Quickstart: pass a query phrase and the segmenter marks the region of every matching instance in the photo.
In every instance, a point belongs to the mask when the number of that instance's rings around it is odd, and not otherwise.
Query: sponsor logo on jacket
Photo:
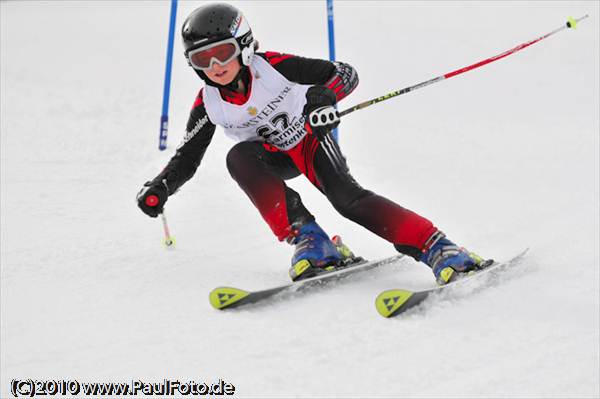
[[[206,115],[202,118],[197,120],[192,130],[190,131],[186,131],[185,135],[184,136],[183,141],[178,148],[180,148],[192,139],[202,128],[208,121],[208,115]]]

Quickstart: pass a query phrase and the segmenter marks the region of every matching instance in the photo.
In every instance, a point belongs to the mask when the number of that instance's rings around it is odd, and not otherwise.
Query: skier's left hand
[[[332,130],[339,125],[340,120],[339,113],[334,106],[337,102],[336,95],[332,90],[324,86],[312,86],[307,90],[306,97],[307,101],[303,111],[305,118],[305,127],[309,134],[314,134],[320,141]]]

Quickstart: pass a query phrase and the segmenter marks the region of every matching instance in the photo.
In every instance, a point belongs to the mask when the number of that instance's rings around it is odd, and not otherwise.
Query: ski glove
[[[332,90],[324,86],[312,86],[307,90],[306,97],[307,101],[302,113],[305,117],[305,127],[309,134],[314,134],[319,140],[323,140],[326,134],[339,125],[340,120],[339,113],[334,106],[337,102],[336,95]]]
[[[150,181],[145,183],[143,188],[137,193],[137,200],[138,206],[143,212],[151,217],[155,218],[163,212],[164,205],[168,198],[168,187],[164,181]]]

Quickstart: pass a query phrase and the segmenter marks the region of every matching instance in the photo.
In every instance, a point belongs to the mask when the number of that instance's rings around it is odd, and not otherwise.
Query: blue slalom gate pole
[[[176,22],[177,0],[171,0],[170,19],[168,42],[166,58],[166,63],[163,96],[163,101],[161,118],[160,123],[159,148],[161,151],[166,149],[167,145],[168,123],[168,114],[170,90],[171,75],[173,52],[174,34]]]
[[[327,0],[327,6],[328,28],[329,50],[329,57],[330,61],[335,61],[336,58],[335,51],[334,23],[333,0]],[[335,140],[338,141],[338,130],[339,129],[335,128],[332,133]]]

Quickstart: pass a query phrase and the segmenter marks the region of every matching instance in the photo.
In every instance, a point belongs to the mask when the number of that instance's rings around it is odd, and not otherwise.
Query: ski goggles
[[[224,65],[231,61],[241,53],[239,46],[235,38],[228,39],[210,44],[191,51],[188,54],[188,59],[193,68],[201,70],[207,70],[211,68],[213,63],[216,62],[221,65]]]

